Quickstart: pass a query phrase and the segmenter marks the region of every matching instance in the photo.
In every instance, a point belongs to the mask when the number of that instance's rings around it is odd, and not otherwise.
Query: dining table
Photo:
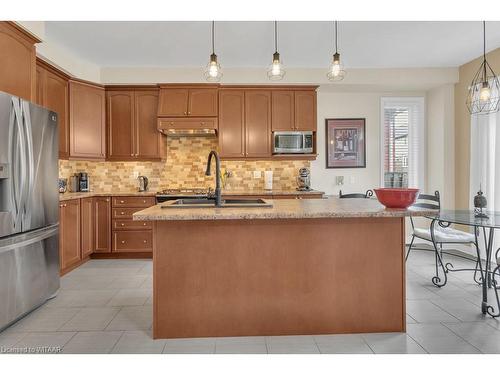
[[[447,276],[448,272],[464,271],[474,271],[474,281],[481,286],[482,294],[481,312],[495,318],[500,316],[500,301],[498,292],[499,286],[497,280],[500,276],[500,265],[499,258],[500,248],[495,251],[494,258],[493,253],[495,230],[500,229],[500,212],[486,211],[479,212],[472,210],[440,210],[440,211],[424,217],[431,219],[430,229],[432,241],[436,257],[436,274],[432,279],[433,284],[439,287],[445,286],[447,282]],[[475,237],[476,265],[474,269],[454,269],[452,263],[443,263],[442,252],[438,248],[435,238],[435,232],[441,228],[448,228],[453,224],[467,226],[473,229]],[[492,306],[488,301],[488,290],[493,288],[496,299],[496,306]],[[482,240],[484,243],[484,247],[480,246]]]

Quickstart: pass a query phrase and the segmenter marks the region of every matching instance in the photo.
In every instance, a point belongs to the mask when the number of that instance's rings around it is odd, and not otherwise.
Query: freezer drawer
[[[8,238],[0,239],[0,331],[56,295],[60,285],[59,272],[58,239],[58,224]]]

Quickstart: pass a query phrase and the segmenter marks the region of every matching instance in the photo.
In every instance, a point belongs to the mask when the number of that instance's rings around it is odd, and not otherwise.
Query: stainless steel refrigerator
[[[58,145],[57,114],[46,109],[14,96],[0,92],[0,331],[42,304],[48,299],[56,295],[59,288],[59,258],[58,169]]]

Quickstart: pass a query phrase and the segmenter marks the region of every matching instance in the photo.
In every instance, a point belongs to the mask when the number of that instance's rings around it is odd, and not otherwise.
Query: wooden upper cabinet
[[[70,80],[69,84],[70,90],[70,158],[81,159],[104,159],[106,154],[105,129],[105,93],[102,87]]]
[[[135,157],[134,136],[134,91],[106,91],[107,112],[108,144],[108,159],[123,160],[133,159]]]
[[[219,137],[219,150],[221,157],[236,158],[241,158],[245,156],[245,116],[244,112],[245,100],[245,94],[244,90],[219,90]]]
[[[157,128],[158,89],[131,90],[111,90],[106,92],[107,100],[108,155],[108,160],[154,160],[161,159],[162,155],[162,141],[161,134]]]
[[[250,90],[245,92],[245,157],[270,157],[272,153],[271,148],[271,91]]]
[[[202,88],[198,89],[189,89],[188,116],[201,117],[213,117],[217,116],[217,103],[218,105],[217,89],[208,89]]]
[[[158,113],[158,117],[213,117],[217,116],[218,104],[218,89],[215,87],[206,88],[208,87],[162,87],[160,90]]]
[[[295,130],[305,130],[316,131],[317,127],[316,120],[316,91],[295,91],[295,109],[294,113],[295,119]]]
[[[37,94],[36,103],[57,113],[58,117],[59,141],[59,159],[67,159],[69,156],[69,88],[68,79],[65,75],[61,74],[47,66],[44,62],[38,61],[36,69],[37,75]]]
[[[36,55],[35,44],[41,41],[27,32],[13,22],[1,21],[0,26],[0,90],[33,102],[37,101]]]
[[[158,116],[174,116],[172,117],[181,116],[187,116],[188,107],[189,89],[175,88],[167,89],[161,89],[160,96],[160,101],[158,111]]]
[[[140,159],[161,159],[163,155],[163,138],[157,127],[158,90],[142,90],[140,91],[135,91],[134,110],[136,133],[135,138],[136,142],[136,156]]]
[[[295,130],[295,102],[294,91],[290,90],[286,90],[282,91],[272,91],[272,131],[280,131]]]

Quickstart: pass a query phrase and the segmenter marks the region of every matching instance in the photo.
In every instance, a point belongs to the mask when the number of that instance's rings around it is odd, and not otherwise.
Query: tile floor
[[[430,283],[434,268],[433,253],[414,250],[410,257],[407,269],[407,333],[397,333],[305,336],[241,337],[151,340],[152,312],[152,262],[148,260],[92,260],[63,277],[59,295],[0,334],[0,352],[8,352],[10,348],[52,348],[63,353],[244,353],[252,354],[277,353],[500,353],[500,321],[484,316],[480,313],[481,289],[472,281],[470,272],[449,274],[449,284],[440,290]],[[457,267],[466,265],[470,267],[471,263],[454,257],[447,257]]]

